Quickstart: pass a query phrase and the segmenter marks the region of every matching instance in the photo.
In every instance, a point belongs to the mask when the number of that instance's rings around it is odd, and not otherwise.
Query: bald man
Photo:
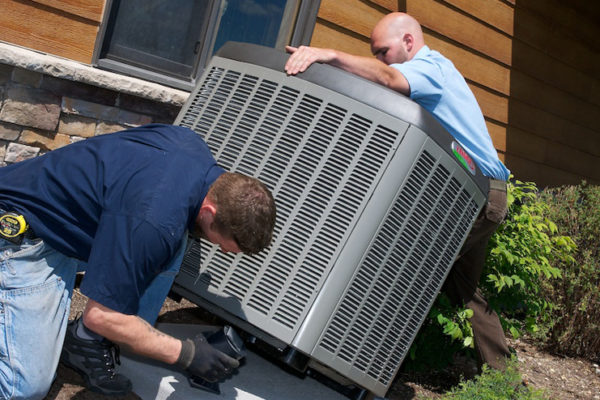
[[[287,46],[286,50],[291,54],[284,69],[290,76],[303,72],[313,63],[327,63],[387,87],[409,97],[430,112],[467,151],[490,182],[488,202],[478,217],[455,262],[443,288],[455,303],[463,303],[474,312],[471,321],[480,364],[485,363],[496,369],[504,369],[506,357],[511,357],[498,316],[488,305],[477,286],[483,270],[488,240],[507,214],[506,193],[506,182],[510,173],[499,159],[486,127],[484,118],[475,98],[462,76],[450,61],[439,53],[426,47],[420,23],[409,15],[399,12],[388,14],[377,23],[371,35],[371,50],[375,58],[358,56],[331,49],[302,46],[298,48]]]

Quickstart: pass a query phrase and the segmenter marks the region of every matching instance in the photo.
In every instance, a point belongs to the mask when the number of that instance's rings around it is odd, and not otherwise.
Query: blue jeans
[[[40,240],[31,240],[25,239],[21,247],[0,239],[0,379],[0,399],[40,399],[44,397],[51,385],[59,359],[68,319],[71,297],[78,265],[78,261],[55,251]]]
[[[0,399],[41,399],[45,397],[52,383],[59,360],[67,326],[72,294],[77,271],[85,269],[84,264],[79,260],[65,256],[48,246],[41,240],[30,240],[26,238],[20,247],[0,238]],[[187,240],[183,240],[178,252],[164,272],[157,275],[140,300],[139,315],[150,323],[154,323],[178,271],[186,249]]]

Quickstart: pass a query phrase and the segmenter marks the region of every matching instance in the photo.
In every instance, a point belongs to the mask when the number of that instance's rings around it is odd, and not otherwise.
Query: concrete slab
[[[309,377],[301,378],[287,372],[252,352],[248,352],[244,363],[233,377],[219,384],[221,395],[190,387],[186,375],[174,369],[169,369],[165,365],[151,362],[126,355],[121,356],[121,365],[120,372],[131,378],[133,385],[133,391],[144,400],[182,400],[195,399],[218,400],[303,400],[312,399],[335,400],[348,400],[348,398],[338,393]],[[178,338],[192,337],[198,332],[214,331],[215,327],[207,326],[180,324],[159,324],[158,328],[162,331]]]

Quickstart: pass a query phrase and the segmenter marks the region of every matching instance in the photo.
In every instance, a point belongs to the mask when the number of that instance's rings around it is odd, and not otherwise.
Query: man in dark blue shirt
[[[219,167],[201,137],[187,128],[165,125],[150,125],[75,143],[42,156],[0,169],[0,287],[3,304],[1,325],[6,339],[0,342],[0,396],[15,398],[43,398],[50,386],[60,355],[60,350],[67,330],[65,350],[73,340],[62,360],[77,368],[85,364],[97,366],[93,347],[88,348],[86,338],[103,344],[99,354],[113,355],[112,342],[125,346],[135,353],[181,367],[210,380],[222,378],[238,365],[236,361],[215,350],[202,338],[184,342],[159,332],[139,316],[145,313],[153,323],[157,312],[140,309],[141,300],[157,276],[181,259],[188,233],[205,238],[227,252],[257,253],[270,243],[275,221],[275,205],[269,190],[256,179],[225,171]],[[87,383],[99,392],[116,394],[124,389],[123,377],[111,371],[92,371],[86,376]],[[77,269],[86,271],[80,289],[89,299],[81,321],[67,325],[70,301]],[[77,352],[85,354],[79,364]]]

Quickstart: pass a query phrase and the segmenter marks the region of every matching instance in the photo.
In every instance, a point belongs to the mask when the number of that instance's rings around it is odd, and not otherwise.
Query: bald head
[[[402,63],[413,58],[416,53],[424,46],[424,40],[421,27],[417,20],[407,14],[398,12],[394,12],[387,15],[380,20],[375,26],[371,35],[371,51],[377,58],[387,64]]]

